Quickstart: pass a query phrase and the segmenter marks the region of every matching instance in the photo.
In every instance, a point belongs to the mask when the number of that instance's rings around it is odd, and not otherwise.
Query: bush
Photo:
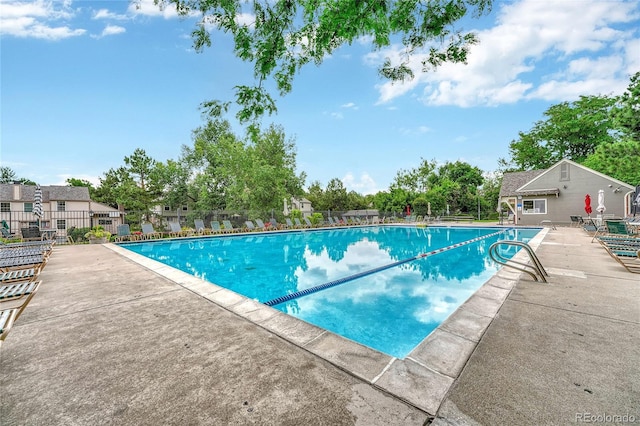
[[[78,242],[88,241],[89,240],[85,238],[85,234],[90,231],[90,228],[86,227],[84,228],[76,228],[72,230],[67,230],[68,234],[72,239],[73,237],[73,241]]]

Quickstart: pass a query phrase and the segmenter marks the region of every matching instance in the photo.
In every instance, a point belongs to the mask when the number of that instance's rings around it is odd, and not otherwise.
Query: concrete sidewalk
[[[174,282],[100,245],[58,246],[41,276],[44,284],[0,349],[0,425],[176,424],[345,425],[422,425],[434,416],[345,371]],[[441,404],[435,424],[562,424],[575,422],[579,415],[631,415],[639,422],[640,380],[640,276],[626,272],[580,229],[562,228],[548,232],[537,253],[552,275],[549,285],[519,280]]]

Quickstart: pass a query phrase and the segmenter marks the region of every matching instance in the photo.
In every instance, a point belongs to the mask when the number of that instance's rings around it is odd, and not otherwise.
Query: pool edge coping
[[[479,342],[523,273],[501,269],[484,283],[479,288],[403,359],[393,357],[286,314],[274,308],[147,257],[110,243],[103,245],[118,254],[162,276],[180,286],[241,317],[328,362],[351,375],[394,396],[431,415],[435,415],[449,390],[459,376]],[[535,252],[550,229],[542,227],[529,244]],[[514,259],[526,261],[526,254],[520,250]]]

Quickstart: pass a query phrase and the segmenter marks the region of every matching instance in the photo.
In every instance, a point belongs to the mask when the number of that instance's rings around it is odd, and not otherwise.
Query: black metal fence
[[[195,228],[194,220],[198,219],[202,220],[207,228],[211,226],[211,221],[220,221],[229,220],[235,228],[245,228],[245,221],[250,220],[261,219],[266,222],[273,218],[279,223],[285,223],[285,218],[292,215],[285,216],[283,211],[270,210],[260,211],[236,211],[226,210],[204,211],[186,211],[177,210],[160,212],[76,211],[44,211],[42,217],[37,217],[33,213],[17,211],[0,212],[0,220],[9,233],[20,237],[22,228],[36,227],[43,231],[54,234],[59,243],[66,243],[69,235],[75,240],[83,240],[85,232],[96,226],[101,226],[112,234],[117,234],[117,226],[123,223],[129,224],[132,232],[140,231],[142,223],[151,222],[157,231],[166,231],[170,229],[169,222],[178,222],[184,228]],[[314,224],[326,223],[329,217],[340,220],[347,218],[371,221],[375,218],[379,221],[391,221],[404,220],[404,216],[396,213],[381,213],[375,210],[330,211],[316,211],[306,214]]]

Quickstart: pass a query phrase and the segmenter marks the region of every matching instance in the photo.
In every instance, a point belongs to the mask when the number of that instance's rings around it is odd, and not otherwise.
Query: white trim
[[[561,163],[565,162],[573,166],[575,166],[600,177],[611,181],[621,186],[625,186],[631,190],[635,190],[635,187],[604,174],[596,171],[587,167],[574,162],[568,159],[562,159],[534,178],[523,185],[514,192],[527,191],[525,190],[521,189],[531,184],[540,178],[548,173],[553,169],[560,165]]]

